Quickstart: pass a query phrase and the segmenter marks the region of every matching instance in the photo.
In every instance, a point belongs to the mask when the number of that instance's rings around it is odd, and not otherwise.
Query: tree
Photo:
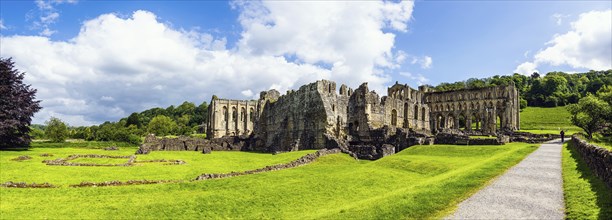
[[[51,119],[50,120],[45,122],[46,126],[47,126],[45,132],[46,137],[50,139],[51,142],[64,142],[65,140],[68,136],[68,129],[66,124],[59,119],[55,117],[51,117]]]
[[[31,120],[32,116],[41,109],[39,100],[35,100],[36,89],[30,88],[30,85],[23,84],[24,73],[14,68],[14,63],[10,58],[6,59],[0,58],[0,148],[17,147],[24,147],[29,146],[31,139],[29,135]]]
[[[153,133],[158,136],[165,136],[171,134],[176,130],[177,124],[170,118],[166,116],[162,115],[158,115],[153,118],[149,123],[147,128],[148,132]]]
[[[573,124],[583,129],[587,134],[589,139],[593,139],[593,133],[602,130],[605,126],[610,124],[609,118],[612,113],[612,108],[609,103],[591,94],[579,100],[578,104],[572,104],[567,107],[569,112],[572,114],[571,120]]]
[[[126,127],[130,125],[134,125],[139,128],[141,127],[141,124],[140,117],[138,113],[134,112],[128,117],[126,123]]]

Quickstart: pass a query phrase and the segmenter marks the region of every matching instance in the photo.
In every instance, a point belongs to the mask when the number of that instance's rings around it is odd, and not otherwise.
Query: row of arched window
[[[437,112],[440,111],[449,111],[462,110],[475,109],[479,109],[489,107],[493,108],[494,104],[492,101],[488,101],[490,102],[485,102],[482,104],[476,102],[475,104],[474,102],[467,104],[469,103],[456,103],[452,104],[448,103],[446,105],[442,104],[434,104],[433,107],[433,111]]]
[[[232,107],[232,116],[231,118],[232,122],[236,122],[238,118],[238,114],[240,114],[240,121],[248,122],[247,121],[247,119],[251,122],[255,121],[254,120],[255,115],[254,114],[254,108],[250,108],[250,113],[247,118],[247,116],[246,108],[242,107],[240,113],[238,112],[236,107]],[[225,106],[223,106],[223,110],[224,121],[227,122],[229,121],[229,115],[228,108]]]

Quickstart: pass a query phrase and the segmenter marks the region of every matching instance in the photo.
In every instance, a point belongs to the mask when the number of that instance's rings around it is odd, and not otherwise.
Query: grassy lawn
[[[574,133],[582,131],[581,129],[573,125],[570,120],[571,114],[567,111],[565,107],[544,108],[542,107],[526,107],[520,114],[520,127],[522,131],[538,134],[559,134],[560,130],[561,129],[565,130],[566,135],[570,135]]]
[[[125,181],[130,180],[140,180],[144,179],[151,180],[190,180],[203,173],[222,173],[234,171],[241,171],[260,168],[265,166],[289,162],[314,151],[307,151],[293,152],[275,155],[259,153],[218,151],[208,154],[192,151],[154,151],[147,155],[137,155],[137,161],[144,160],[164,159],[169,160],[184,160],[187,164],[181,165],[163,165],[163,163],[138,163],[131,167],[93,167],[71,166],[50,166],[41,162],[45,160],[51,160],[59,158],[65,158],[73,154],[92,154],[128,156],[134,154],[137,148],[121,148],[117,151],[107,151],[99,149],[77,148],[33,148],[27,151],[0,151],[0,184],[8,181],[19,182],[38,183],[47,182],[57,185],[65,186],[71,184],[77,184],[83,181],[96,182],[115,180]],[[129,159],[95,158],[77,158],[68,162],[83,163],[112,164],[125,164]],[[21,155],[29,155],[34,159],[23,161],[11,161]],[[45,153],[54,154],[50,157],[41,157]]]
[[[520,142],[498,146],[452,146],[448,145],[414,146],[394,155],[375,161],[355,160],[345,154],[327,155],[308,165],[284,170],[224,179],[177,183],[115,187],[82,188],[30,189],[0,188],[0,212],[3,218],[12,219],[35,218],[79,218],[114,219],[153,218],[157,219],[206,218],[226,218],[251,219],[256,218],[305,219],[390,218],[440,218],[452,211],[458,203],[467,198],[485,185],[493,178],[517,163],[538,147]],[[197,152],[154,152],[147,158],[184,159],[187,165],[120,167],[55,167],[41,165],[40,153],[52,153],[54,157],[77,153],[84,153],[84,149],[59,148],[14,152],[1,152],[2,172],[2,181],[13,180],[58,183],[63,184],[85,180],[111,180],[123,178],[136,179],[191,179],[203,172],[222,172],[232,170],[243,170],[297,158],[307,152],[297,152],[275,155],[269,155],[238,152],[214,152],[208,155],[203,155]],[[33,156],[33,160],[18,162],[9,159],[25,154]],[[117,152],[107,151],[103,153],[126,155],[132,153],[131,148]]]
[[[612,190],[603,183],[598,177],[594,176],[576,150],[568,146],[569,143],[564,144],[562,155],[563,155],[562,161],[564,194],[566,206],[566,219],[612,219]]]

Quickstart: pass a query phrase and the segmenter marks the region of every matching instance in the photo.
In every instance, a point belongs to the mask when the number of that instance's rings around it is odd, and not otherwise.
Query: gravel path
[[[466,200],[460,203],[457,210],[451,215],[446,217],[446,219],[564,219],[564,203],[561,170],[561,144],[560,139],[544,143],[535,151],[518,164],[496,179],[488,186],[484,188]]]

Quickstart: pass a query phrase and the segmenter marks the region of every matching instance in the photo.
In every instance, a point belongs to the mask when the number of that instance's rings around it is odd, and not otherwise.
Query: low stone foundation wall
[[[258,169],[245,171],[225,173],[209,174],[202,174],[194,179],[197,180],[216,179],[232,177],[253,174],[272,171],[279,170],[296,167],[310,163],[322,156],[332,154],[340,153],[343,151],[338,148],[333,149],[323,149],[316,151],[318,152],[308,154],[297,159],[291,162],[284,164],[273,165]]]
[[[250,140],[248,136],[232,136],[210,139],[188,137],[166,138],[157,139],[154,135],[150,135],[145,138],[144,142],[137,151],[136,154],[147,154],[151,151],[200,151],[204,153],[210,153],[210,151],[236,151],[247,150],[249,141]]]
[[[116,186],[137,185],[151,184],[170,183],[182,182],[184,181],[176,180],[129,180],[124,182],[120,181],[116,181],[94,182],[82,182],[79,184],[68,185],[71,187],[97,187]]]
[[[612,151],[590,144],[574,135],[571,140],[573,147],[578,151],[585,162],[592,172],[606,183],[610,187],[612,187]]]
[[[0,186],[10,188],[54,188],[58,187],[54,185],[46,182],[41,184],[34,183],[28,184],[24,182],[12,182],[10,181],[3,184],[0,184]]]
[[[560,134],[534,134],[527,132],[512,132],[510,136],[510,141],[513,142],[517,142],[536,143],[541,143],[560,138]]]

